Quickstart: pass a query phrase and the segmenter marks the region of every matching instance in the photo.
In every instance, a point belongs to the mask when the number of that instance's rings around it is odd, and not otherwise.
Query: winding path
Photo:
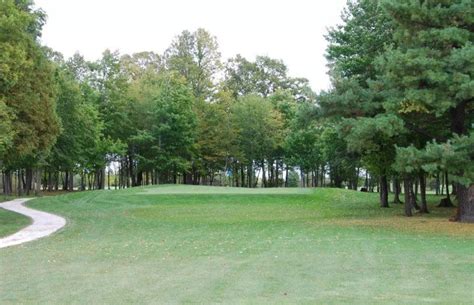
[[[27,198],[25,199],[17,199],[10,201],[0,203],[0,208],[8,210],[27,216],[33,220],[32,224],[13,234],[3,238],[0,238],[0,248],[3,248],[20,244],[48,236],[66,225],[66,221],[63,217],[29,208],[23,205],[27,201],[32,198]]]

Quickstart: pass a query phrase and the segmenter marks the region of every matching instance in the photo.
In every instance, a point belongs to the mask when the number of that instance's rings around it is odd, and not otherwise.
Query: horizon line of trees
[[[4,195],[38,192],[42,190],[104,189],[109,184],[111,174],[115,186],[120,188],[163,183],[275,187],[294,186],[299,179],[302,186],[322,186],[345,187],[357,190],[362,180],[366,190],[379,190],[381,207],[389,207],[388,194],[393,184],[394,203],[401,203],[400,196],[404,189],[405,214],[410,217],[415,209],[427,214],[426,192],[431,180],[437,192],[450,185],[457,198],[458,210],[455,220],[474,221],[474,161],[473,108],[474,38],[473,3],[469,1],[350,0],[342,16],[343,23],[329,30],[327,54],[333,88],[319,94],[314,93],[306,79],[290,77],[286,65],[281,61],[262,55],[250,60],[238,55],[226,61],[221,60],[217,39],[204,29],[179,33],[164,53],[146,52],[123,54],[106,50],[98,61],[87,61],[79,53],[66,59],[59,53],[40,44],[39,39],[45,19],[44,11],[34,9],[31,1],[0,1],[0,87],[0,165]],[[452,206],[448,190],[442,205]]]

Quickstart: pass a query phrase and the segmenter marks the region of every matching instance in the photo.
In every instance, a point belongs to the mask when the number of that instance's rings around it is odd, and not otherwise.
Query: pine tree
[[[473,111],[474,91],[472,86],[474,74],[474,6],[472,1],[455,0],[437,1],[423,1],[393,0],[384,2],[386,10],[396,25],[395,37],[396,46],[387,52],[380,60],[380,79],[388,93],[385,106],[388,111],[395,113],[403,119],[408,127],[419,133],[445,143],[440,145],[451,145],[445,140],[458,136],[468,136],[474,121]],[[466,178],[471,176],[469,166],[454,163],[446,165],[451,173],[461,179],[457,183],[459,205],[458,220],[472,220],[474,214],[473,181]]]

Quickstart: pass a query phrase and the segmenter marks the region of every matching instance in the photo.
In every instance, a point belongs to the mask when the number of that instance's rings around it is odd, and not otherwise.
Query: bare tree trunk
[[[420,213],[429,213],[426,197],[426,178],[424,174],[422,173],[420,173],[419,178],[420,191],[421,199],[421,206]]]
[[[63,191],[67,191],[68,190],[69,180],[69,173],[66,169],[65,173],[62,187]]]
[[[81,191],[85,191],[86,187],[84,179],[84,176],[85,174],[83,169],[81,172],[81,179],[80,186],[81,184],[80,189]]]
[[[409,217],[413,216],[413,212],[412,196],[412,190],[411,192],[412,186],[411,179],[407,177],[405,177],[404,180],[404,197],[405,195],[404,202],[405,200],[404,208],[405,216]]]
[[[399,180],[396,176],[393,180],[394,196],[394,204],[401,204],[400,196],[401,188]]]
[[[389,207],[388,198],[388,184],[387,177],[386,175],[382,175],[380,178],[380,206],[383,208],[387,208]]]
[[[439,171],[436,175],[435,190],[436,195],[439,195],[440,193],[440,180]]]
[[[279,187],[279,164],[278,159],[274,161],[273,176],[273,187]]]
[[[442,184],[446,186],[446,198],[441,199],[440,204],[439,202],[438,207],[452,207],[454,206],[451,200],[448,185],[449,187],[449,182],[447,170],[444,174],[444,184]]]
[[[416,203],[418,200],[418,196],[419,180],[417,179],[415,179],[414,188],[414,196]]]
[[[33,186],[34,190],[34,194],[35,196],[39,196],[41,192],[41,183],[40,178],[42,175],[42,171],[38,169],[36,169],[34,173],[34,184]]]
[[[3,189],[4,195],[9,196],[11,196],[13,191],[12,186],[12,175],[10,170],[6,170],[4,171],[3,180]]]
[[[27,168],[25,171],[25,179],[26,177],[25,190],[27,195],[31,195],[30,194],[33,189],[32,190],[33,176],[33,172],[32,168]]]
[[[444,172],[441,176],[441,188],[440,195],[444,195],[444,188],[445,184],[444,181],[445,177]]]
[[[47,184],[48,184],[47,188],[48,192],[52,192],[53,190],[53,181],[52,172],[50,171],[48,171],[48,179],[47,177],[48,181]]]
[[[59,175],[60,175],[59,171],[55,171],[54,178],[54,190],[57,191],[59,190],[59,177],[60,179]]]
[[[254,173],[253,172],[253,167],[251,163],[249,166],[248,164],[248,170],[247,168],[248,175],[247,173],[248,179],[248,187],[251,188],[252,188],[252,182]]]
[[[469,222],[474,223],[474,183],[467,187],[461,184],[457,184],[457,196],[459,204],[458,207],[457,214],[454,220],[464,222]]]
[[[69,191],[74,191],[74,172],[72,171],[70,171],[69,182],[68,180],[69,184],[69,188],[68,186]]]
[[[324,182],[325,178],[325,174],[324,165],[321,165],[321,176],[320,174],[321,184],[320,182],[321,187],[324,187],[325,186]]]
[[[18,196],[23,196],[23,172],[22,170],[18,170],[17,173],[17,192]]]

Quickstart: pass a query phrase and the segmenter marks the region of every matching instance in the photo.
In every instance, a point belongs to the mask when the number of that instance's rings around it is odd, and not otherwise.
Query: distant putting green
[[[75,193],[32,200],[28,206],[65,216],[69,223],[62,231],[49,237],[20,246],[0,249],[0,304],[365,304],[472,304],[474,297],[474,225],[447,222],[454,210],[433,208],[429,216],[404,218],[400,206],[388,209],[377,208],[377,195],[337,189],[297,190],[255,190],[186,186],[159,186],[124,190]]]
[[[194,194],[198,195],[205,194],[212,194],[216,195],[223,194],[229,195],[240,194],[250,195],[254,194],[259,195],[298,194],[310,194],[313,190],[306,188],[254,188],[252,189],[236,187],[215,187],[195,185],[184,186],[178,185],[164,185],[156,188],[146,188],[137,194],[144,195],[175,195]]]

